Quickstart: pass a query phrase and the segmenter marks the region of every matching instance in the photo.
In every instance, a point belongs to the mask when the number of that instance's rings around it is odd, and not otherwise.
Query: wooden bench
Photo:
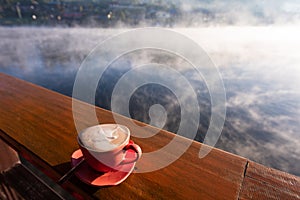
[[[241,157],[214,148],[205,158],[199,159],[198,155],[200,147],[204,144],[193,141],[192,145],[180,158],[170,165],[157,171],[145,173],[133,173],[124,182],[117,186],[107,187],[92,187],[73,177],[62,186],[77,198],[90,199],[209,199],[300,199],[300,178],[277,170],[271,169]],[[77,134],[72,115],[72,99],[68,97],[7,75],[0,73],[0,130],[0,138],[37,166],[50,177],[56,181],[70,169],[70,155],[79,148],[76,139]],[[175,137],[173,133],[161,130],[158,134],[150,138],[131,138],[140,145],[144,152],[149,152],[159,149]],[[95,108],[100,123],[114,123],[111,112],[100,108]],[[137,164],[137,169],[141,166],[151,165],[151,162],[140,160]],[[127,126],[129,118],[121,117],[121,123]],[[89,116],[82,116],[82,122]],[[86,126],[94,125],[86,121]],[[83,110],[86,104],[82,102]],[[139,121],[135,123],[144,126]],[[182,143],[187,140],[182,137]],[[129,127],[134,132],[135,130]]]
[[[33,166],[25,160],[19,157],[17,153],[10,147],[0,139],[0,199],[5,200],[15,200],[19,199],[32,200],[49,199],[53,200],[58,199],[58,200],[75,199],[58,185],[47,177]],[[0,130],[1,134],[6,134],[4,133]]]
[[[58,200],[71,199],[71,197],[67,198],[61,195],[57,192],[49,185],[46,183],[24,165],[20,163],[17,163],[8,170],[4,172],[0,173],[0,199],[13,199],[13,200],[17,199],[36,200],[45,199]]]

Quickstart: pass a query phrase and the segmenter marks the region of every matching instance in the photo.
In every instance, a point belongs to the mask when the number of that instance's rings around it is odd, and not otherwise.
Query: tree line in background
[[[26,1],[8,0],[0,0],[0,25],[62,25],[71,26],[75,25],[86,26],[95,26],[99,25],[104,26],[111,26],[120,23],[135,26],[144,23],[150,25],[172,26],[181,17],[181,10],[174,4],[165,4],[160,1],[152,2],[135,0],[131,1],[113,1],[109,0],[95,1],[52,1],[48,0],[40,1],[31,0]]]

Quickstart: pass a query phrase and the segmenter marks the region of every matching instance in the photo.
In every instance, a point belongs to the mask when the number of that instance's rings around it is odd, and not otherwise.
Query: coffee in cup
[[[98,171],[105,172],[113,170],[118,166],[122,164],[126,164],[130,163],[135,162],[139,159],[142,153],[141,148],[135,144],[129,143],[130,133],[129,129],[125,126],[117,124],[103,124],[90,127],[81,131],[78,135],[78,142],[81,149],[84,157],[87,163],[93,168]],[[130,159],[126,158],[126,154],[129,149],[133,149],[136,153],[136,157]]]

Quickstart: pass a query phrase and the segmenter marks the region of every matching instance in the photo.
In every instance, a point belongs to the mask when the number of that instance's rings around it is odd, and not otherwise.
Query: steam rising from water
[[[299,24],[300,18],[300,6],[299,1],[295,0],[290,0],[282,1],[284,0],[271,1],[251,0],[253,1],[235,0],[220,1],[216,0],[211,1],[195,0],[187,0],[185,1],[178,1],[178,5],[180,5],[180,9],[184,12],[182,20],[180,25],[187,26],[195,26],[210,25],[214,26],[219,25],[223,26],[232,25],[240,25],[245,26],[249,25],[253,26],[270,25],[292,25]]]
[[[300,83],[300,59],[299,54],[300,38],[300,28],[296,26],[242,27],[231,27],[186,28],[175,29],[196,41],[205,49],[219,68],[224,81],[227,95],[227,116],[223,132],[217,147],[246,157],[266,165],[292,173],[300,175],[298,167],[300,163],[300,137],[299,133],[300,111],[300,93],[299,89]],[[95,45],[113,34],[120,33],[123,29],[93,29],[71,28],[67,29],[57,28],[2,28],[0,30],[0,71],[35,83],[68,95],[72,95],[72,87],[75,75],[82,61]],[[106,74],[113,79],[117,79],[125,71],[131,68],[130,60],[120,59],[113,69]],[[177,68],[184,73],[189,73],[190,80],[198,90],[198,94],[205,94],[205,88],[201,87],[202,82],[201,78],[188,71],[183,65],[176,63]],[[143,103],[139,99],[146,99],[149,88],[144,90],[140,89],[133,100],[143,108]],[[139,120],[150,120],[148,115],[142,114],[136,110],[132,110],[131,114],[135,114]],[[174,118],[169,120],[168,129],[176,130],[177,117],[172,114]],[[101,97],[105,103],[111,99],[104,94],[110,93],[111,86],[107,85]],[[147,53],[132,59],[139,59],[160,60],[165,58],[151,57]],[[174,103],[175,106],[164,107],[177,110],[176,101],[172,102],[172,94],[166,92],[168,96],[166,102]],[[205,95],[198,98],[204,102],[202,106],[210,106],[204,99]],[[150,91],[160,91],[155,88],[151,88]],[[204,139],[198,136],[198,140]]]

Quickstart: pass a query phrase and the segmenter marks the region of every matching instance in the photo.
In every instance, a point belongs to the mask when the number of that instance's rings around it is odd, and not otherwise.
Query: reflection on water
[[[259,28],[245,27],[241,28],[226,27],[221,28],[175,29],[200,43],[218,66],[224,82],[227,98],[227,115],[225,125],[217,146],[222,149],[248,158],[268,166],[299,175],[300,155],[300,137],[299,133],[300,111],[299,102],[300,98],[299,85],[300,76],[298,50],[300,43],[299,30],[289,27]],[[123,31],[119,29],[87,29],[75,28],[71,29],[55,28],[0,28],[0,71],[9,74],[70,96],[72,95],[72,88],[76,73],[81,63],[88,54],[97,44],[113,34]],[[202,142],[209,123],[210,111],[210,96],[202,79],[182,66],[174,59],[158,52],[140,52],[140,54],[121,58],[112,64],[100,81],[96,99],[97,105],[109,109],[112,91],[118,79],[136,63],[159,62],[165,62],[171,63],[182,73],[189,77],[189,81],[197,92],[201,110],[201,115],[199,132],[195,139]],[[130,113],[133,118],[149,123],[150,118],[148,112],[151,105],[160,104],[168,111],[167,122],[164,128],[176,132],[180,118],[180,107],[172,91],[157,85],[150,85],[139,88],[133,95],[130,102]]]

